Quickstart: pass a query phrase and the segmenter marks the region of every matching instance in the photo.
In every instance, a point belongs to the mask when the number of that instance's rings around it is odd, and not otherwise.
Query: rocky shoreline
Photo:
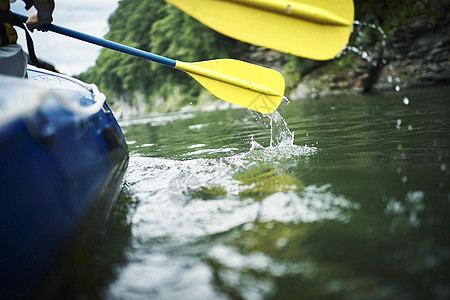
[[[249,55],[241,59],[278,70],[286,75],[287,87],[286,95],[290,99],[297,99],[318,98],[330,95],[359,94],[377,91],[418,88],[446,85],[450,85],[450,15],[439,21],[426,15],[422,15],[395,30],[391,35],[385,35],[378,27],[361,22],[367,26],[354,27],[359,36],[351,40],[346,50],[336,59],[322,62],[316,61],[303,71],[291,70],[286,67],[289,60],[287,55],[268,49],[254,47]],[[296,75],[290,76],[290,72]]]
[[[340,58],[333,61],[323,63],[310,73],[304,75],[290,90],[289,95],[291,99],[316,98],[328,95],[357,94],[383,90],[406,89],[446,85],[450,85],[450,15],[443,20],[437,21],[424,15],[416,18],[407,24],[396,29],[391,36],[385,37],[385,41],[379,41],[377,46],[371,51],[364,51],[364,45],[358,47],[350,46],[348,51],[355,51],[359,52],[355,59],[354,65],[344,71],[337,71],[324,74],[323,70],[334,64],[337,65]]]

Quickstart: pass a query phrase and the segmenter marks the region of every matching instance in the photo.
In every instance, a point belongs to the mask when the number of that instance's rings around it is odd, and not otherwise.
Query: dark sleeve
[[[26,5],[25,4],[25,9],[28,10],[33,6],[33,0],[22,0],[24,1]]]

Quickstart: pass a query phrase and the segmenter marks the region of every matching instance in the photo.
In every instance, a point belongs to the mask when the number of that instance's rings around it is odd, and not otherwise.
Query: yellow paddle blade
[[[213,29],[227,36],[253,44],[298,56],[319,60],[331,59],[341,52],[348,42],[353,27],[354,9],[352,0],[166,0],[186,13]]]
[[[190,75],[215,96],[225,101],[256,111],[266,114],[271,113],[278,108],[284,95],[285,83],[283,76],[277,71],[240,61],[231,59],[218,59],[214,60],[192,63],[188,63],[177,61],[175,68],[184,71]]]

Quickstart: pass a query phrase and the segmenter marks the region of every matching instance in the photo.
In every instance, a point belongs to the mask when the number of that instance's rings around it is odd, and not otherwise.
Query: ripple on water
[[[307,165],[308,158],[318,152],[316,147],[294,145],[294,138],[282,116],[277,113],[269,115],[271,134],[270,147],[264,147],[252,140],[247,151],[232,147],[208,149],[205,144],[196,144],[188,147],[191,151],[176,158],[131,157],[126,181],[131,195],[139,203],[132,217],[132,246],[128,253],[129,261],[109,291],[110,298],[136,298],[152,296],[159,299],[173,299],[177,298],[192,299],[220,298],[223,294],[213,284],[219,280],[221,286],[232,290],[237,289],[236,295],[243,298],[260,299],[271,295],[276,284],[273,278],[290,274],[304,273],[314,267],[303,261],[292,263],[280,262],[275,254],[279,249],[296,246],[299,235],[304,234],[304,226],[326,220],[345,221],[355,207],[344,197],[334,195],[330,186],[304,186],[300,179],[289,173],[289,168],[300,163]],[[203,124],[189,127],[193,130],[202,130]]]
[[[259,201],[252,197],[241,197],[242,186],[235,176],[238,169],[225,160],[211,159],[196,159],[180,161],[171,159],[132,157],[127,178],[128,189],[139,203],[132,218],[132,247],[128,252],[129,261],[109,290],[109,298],[138,298],[151,295],[159,299],[174,299],[181,295],[188,295],[186,299],[212,298],[220,299],[221,295],[211,283],[219,278],[223,286],[239,290],[242,297],[256,299],[267,297],[273,292],[274,278],[295,274],[313,272],[314,266],[305,261],[289,262],[279,261],[278,255],[287,255],[294,252],[291,248],[297,244],[306,227],[324,220],[334,220],[345,222],[353,210],[358,209],[343,196],[335,195],[329,185],[319,186],[306,186],[303,190],[273,193]],[[191,198],[186,192],[187,202],[181,204],[171,199],[169,182],[184,172],[196,175],[201,186],[224,185],[227,192],[214,199]],[[241,155],[233,160],[246,160],[246,155]]]

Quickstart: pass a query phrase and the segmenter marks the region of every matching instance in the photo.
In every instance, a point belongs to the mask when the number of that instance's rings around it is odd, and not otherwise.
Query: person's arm
[[[36,28],[44,24],[47,24],[52,22],[53,21],[52,14],[54,10],[55,6],[54,0],[34,0],[34,7],[35,7],[37,11],[30,14],[30,15],[26,23],[27,27],[32,31]]]

